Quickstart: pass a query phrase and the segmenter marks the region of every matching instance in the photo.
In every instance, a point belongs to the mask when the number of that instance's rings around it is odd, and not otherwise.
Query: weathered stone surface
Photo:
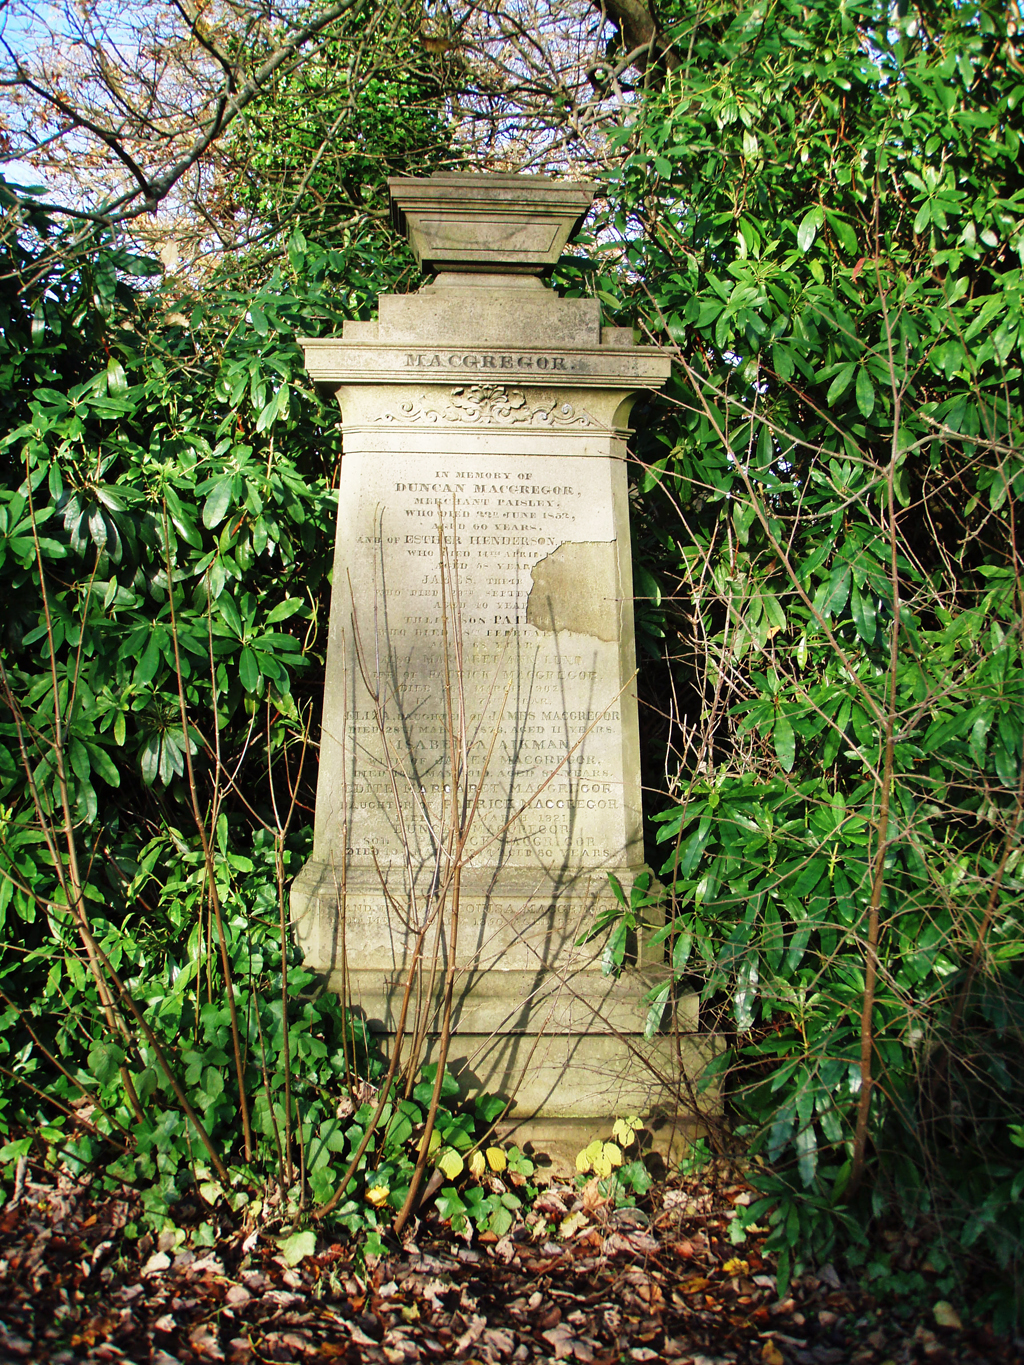
[[[639,761],[626,472],[626,421],[636,389],[663,384],[670,363],[620,329],[602,329],[594,301],[562,300],[529,276],[552,264],[590,194],[531,178],[443,178],[392,186],[421,257],[444,271],[417,295],[382,298],[378,323],[346,323],[342,338],[305,342],[309,372],[336,392],[343,413],[344,445],[313,857],[292,888],[293,917],[308,964],[330,976],[384,1036],[394,1031],[408,971],[420,966],[415,997],[435,1013],[446,961],[456,962],[454,1063],[467,1084],[517,1096],[516,1116],[602,1120],[623,1109],[651,1111],[672,1103],[662,1079],[676,1071],[673,1040],[642,1038],[650,980],[635,972],[613,981],[598,971],[602,943],[576,945],[595,913],[611,904],[610,872],[628,887],[642,863]],[[639,1052],[652,1058],[654,1069],[633,1065]],[[453,829],[469,832],[455,850]]]
[[[418,261],[427,269],[474,271],[497,269],[506,275],[519,272],[536,274],[554,265],[592,203],[595,186],[588,184],[560,184],[543,177],[449,173],[422,179],[395,178],[389,181],[394,220],[407,235]]]

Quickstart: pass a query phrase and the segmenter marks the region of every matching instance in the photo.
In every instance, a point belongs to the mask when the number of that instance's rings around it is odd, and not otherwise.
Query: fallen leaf
[[[159,1251],[152,1254],[148,1259],[141,1272],[144,1277],[160,1274],[167,1270],[171,1264],[171,1257],[164,1252]]]
[[[305,1299],[302,1295],[278,1290],[269,1290],[262,1295],[262,1302],[284,1309],[296,1307],[304,1303]]]
[[[958,1330],[962,1329],[962,1322],[954,1307],[948,1301],[937,1301],[933,1307],[933,1316],[938,1326],[951,1329]]]
[[[225,1273],[223,1262],[216,1256],[211,1254],[189,1264],[188,1271],[190,1276],[206,1273],[222,1277]]]
[[[487,1326],[487,1321],[485,1317],[478,1315],[472,1315],[469,1320],[466,1331],[459,1337],[456,1349],[456,1354],[461,1355],[468,1351],[470,1347],[478,1341]]]
[[[578,1355],[576,1347],[578,1343],[575,1332],[564,1324],[560,1323],[554,1327],[544,1331],[542,1335],[552,1348],[556,1361]],[[578,1357],[584,1360],[592,1359],[592,1352],[586,1352]]]
[[[772,1340],[768,1339],[764,1343],[761,1354],[762,1361],[767,1365],[784,1365],[784,1356]]]
[[[193,1350],[205,1358],[214,1361],[220,1361],[224,1359],[224,1353],[214,1332],[209,1326],[204,1324],[192,1331],[189,1337],[189,1342]]]
[[[358,1346],[378,1347],[378,1342],[366,1334],[356,1323],[345,1320],[343,1324],[353,1343]]]
[[[483,1335],[484,1342],[501,1356],[511,1356],[516,1347],[515,1337],[511,1331],[501,1328],[492,1328],[486,1330]]]
[[[555,1191],[542,1191],[534,1201],[533,1206],[534,1212],[553,1218],[564,1216],[567,1212],[567,1205]]]

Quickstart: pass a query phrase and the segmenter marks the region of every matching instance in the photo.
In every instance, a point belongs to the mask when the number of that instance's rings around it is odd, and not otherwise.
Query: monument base
[[[501,1130],[520,1145],[530,1142],[562,1164],[595,1137],[608,1135],[614,1119],[637,1114],[656,1135],[656,1146],[666,1157],[692,1139],[700,1121],[687,1104],[681,1077],[696,1078],[710,1059],[707,1037],[698,1036],[698,997],[690,993],[676,1000],[672,1031],[644,1038],[649,993],[669,975],[657,961],[607,976],[599,968],[604,939],[580,946],[577,941],[598,912],[615,902],[606,877],[588,876],[565,888],[547,884],[526,896],[522,876],[497,878],[489,891],[482,888],[486,873],[467,874],[461,897],[448,1067],[464,1095],[493,1094],[512,1101]],[[449,923],[429,927],[418,964],[407,955],[415,936],[364,869],[347,874],[344,897],[332,869],[311,861],[303,870],[292,889],[292,918],[307,967],[322,974],[328,988],[342,995],[388,1056],[396,1031],[408,982],[412,978],[403,1053],[419,1026],[426,1031],[420,1063],[435,1061],[440,1039]],[[620,870],[627,890],[635,872]],[[643,940],[634,947],[643,964]]]

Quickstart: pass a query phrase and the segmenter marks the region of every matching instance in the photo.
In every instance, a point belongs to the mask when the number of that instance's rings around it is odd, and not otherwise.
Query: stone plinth
[[[460,863],[454,1028],[449,1064],[463,1084],[517,1097],[515,1117],[600,1124],[618,1114],[672,1107],[666,1083],[677,1072],[671,1039],[643,1040],[644,994],[659,977],[653,959],[617,980],[600,974],[601,941],[579,948],[575,941],[611,899],[609,872],[628,888],[642,864],[639,760],[626,466],[627,419],[635,392],[664,384],[670,360],[618,329],[602,329],[596,300],[561,300],[540,281],[590,202],[591,190],[532,177],[441,177],[391,182],[392,196],[420,259],[441,273],[416,295],[381,297],[378,322],[346,324],[341,338],[303,342],[309,373],[338,394],[344,442],[313,858],[292,887],[293,917],[308,966],[327,974],[381,1034],[393,1033],[419,930],[430,918],[438,887],[446,887],[443,919],[429,924],[415,995],[435,1020],[452,943],[453,865]],[[460,856],[451,845],[454,825],[469,829]]]

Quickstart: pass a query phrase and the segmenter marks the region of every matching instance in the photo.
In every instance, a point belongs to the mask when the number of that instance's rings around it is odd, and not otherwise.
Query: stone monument
[[[432,282],[414,294],[381,296],[376,322],[346,322],[341,338],[303,341],[308,372],[337,395],[343,418],[343,451],[313,856],[293,885],[292,914],[307,965],[328,977],[389,1043],[412,967],[416,969],[414,996],[426,1018],[425,1057],[435,1049],[444,974],[453,966],[453,1036],[448,1065],[463,1087],[516,1097],[510,1120],[521,1136],[572,1143],[626,1112],[647,1115],[672,1108],[673,1039],[643,1037],[653,961],[613,978],[601,973],[602,940],[577,947],[579,937],[612,902],[611,873],[627,891],[642,865],[639,756],[626,461],[627,419],[636,391],[661,387],[671,371],[667,355],[635,344],[631,330],[602,327],[596,299],[562,299],[542,282],[591,204],[594,187],[529,176],[442,174],[389,181],[393,211]],[[683,1029],[695,1027],[696,1002],[685,1004]]]

